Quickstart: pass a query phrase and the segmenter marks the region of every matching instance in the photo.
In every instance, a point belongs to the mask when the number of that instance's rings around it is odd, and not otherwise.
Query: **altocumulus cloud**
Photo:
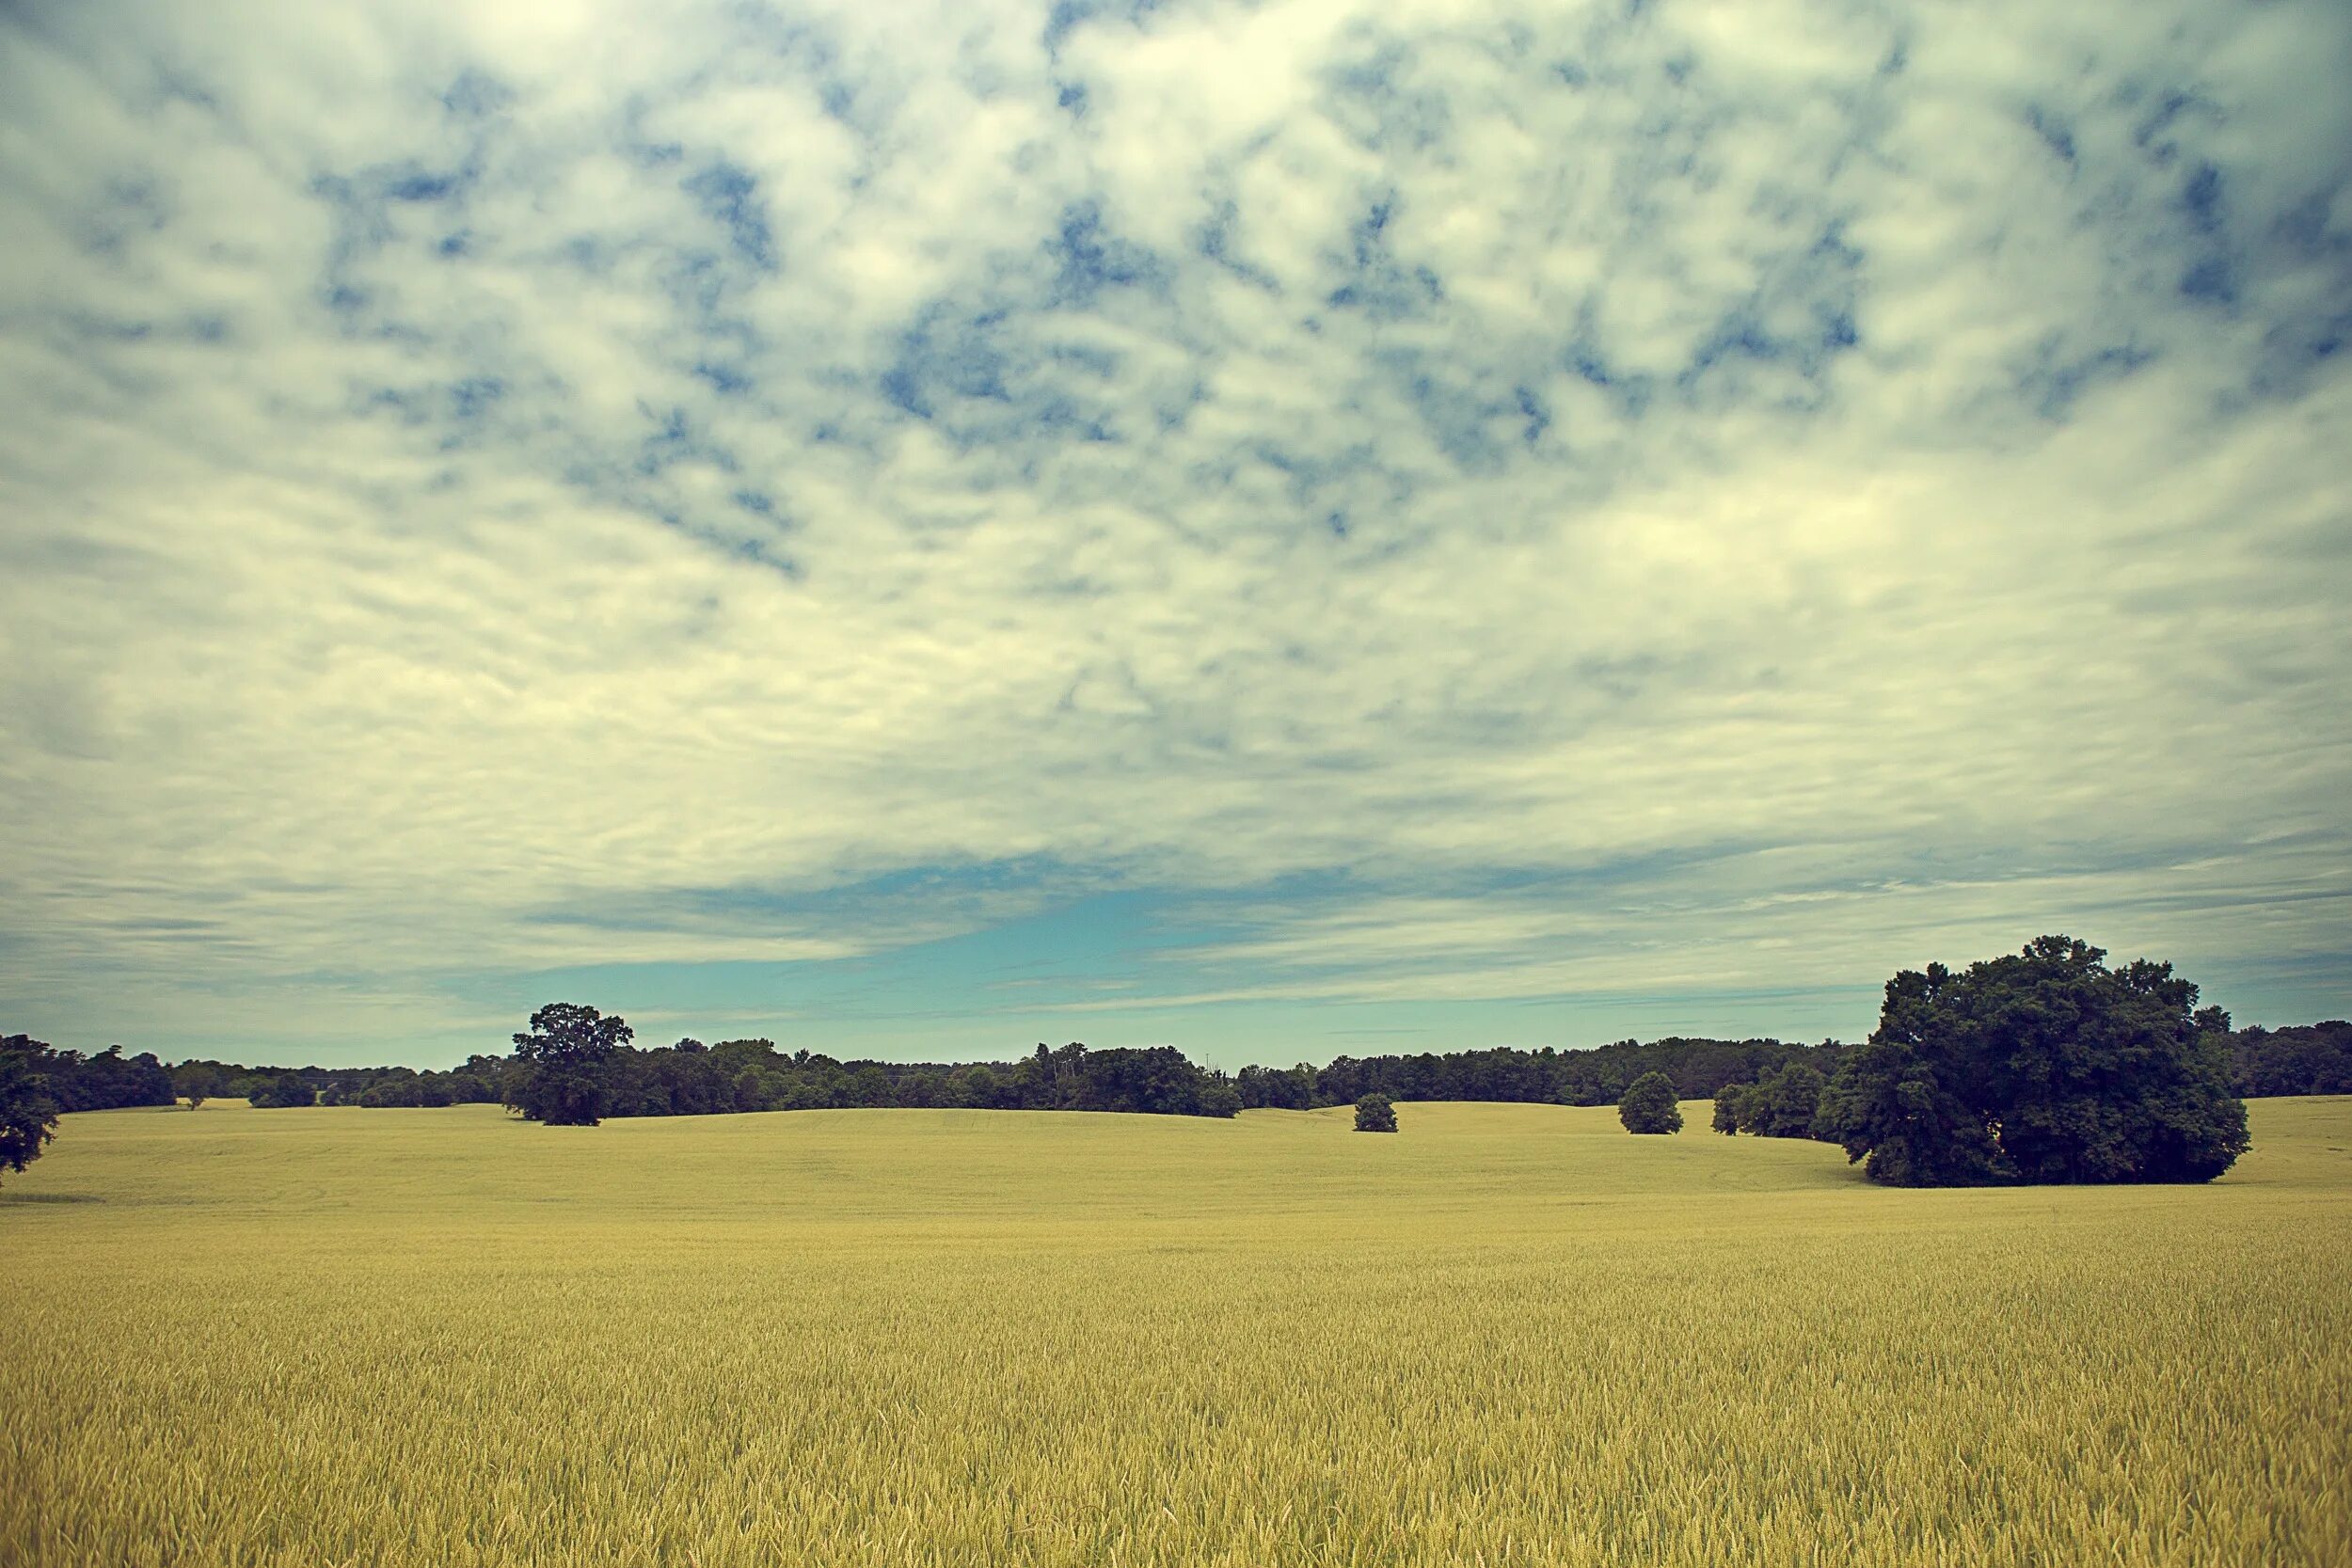
[[[14,1028],[284,1053],[445,1055],[498,1037],[517,999],[593,974],[605,1003],[685,1025],[733,1016],[884,1049],[987,1053],[1079,1025],[1253,1054],[1325,1009],[1390,1008],[1461,1041],[1600,1038],[1637,997],[1671,1005],[1661,1026],[1867,1026],[1871,986],[1898,964],[1983,956],[2051,927],[2177,958],[2240,1009],[2285,1022],[2345,999],[2352,488],[2352,19],[2341,6],[1397,3],[221,7],[81,0],[0,15],[0,990]],[[1764,991],[1791,1010],[1734,1020],[1723,999]]]

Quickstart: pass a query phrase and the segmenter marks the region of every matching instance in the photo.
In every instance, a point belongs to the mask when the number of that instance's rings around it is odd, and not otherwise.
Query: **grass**
[[[120,1112],[69,1117],[49,1155],[0,1194],[0,1561],[11,1564],[2344,1564],[2352,1540],[2352,1099],[2255,1102],[2255,1152],[2209,1188],[1899,1193],[1860,1183],[1835,1149],[1705,1133],[1636,1140],[1605,1109],[1406,1104],[1397,1137],[1354,1135],[1347,1112],[1248,1114],[1236,1122],[1008,1113],[830,1112],[536,1128],[487,1109]]]

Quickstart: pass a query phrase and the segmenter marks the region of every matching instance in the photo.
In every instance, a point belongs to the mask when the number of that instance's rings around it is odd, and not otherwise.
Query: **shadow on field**
[[[0,1207],[18,1205],[101,1203],[106,1200],[98,1195],[75,1193],[25,1193],[0,1191]]]

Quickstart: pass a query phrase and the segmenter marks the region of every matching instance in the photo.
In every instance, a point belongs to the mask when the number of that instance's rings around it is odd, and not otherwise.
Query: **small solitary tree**
[[[1620,1118],[1629,1132],[1643,1134],[1678,1133],[1683,1124],[1674,1084],[1663,1072],[1652,1071],[1633,1081],[1620,1100]]]
[[[506,1102],[524,1117],[549,1125],[596,1126],[607,1106],[602,1068],[633,1039],[633,1031],[619,1015],[607,1017],[592,1006],[556,1002],[532,1014],[530,1032],[514,1035],[516,1071],[509,1076]]]
[[[1391,1100],[1388,1096],[1375,1092],[1366,1094],[1357,1101],[1355,1109],[1355,1130],[1359,1132],[1384,1132],[1393,1133],[1399,1129]]]

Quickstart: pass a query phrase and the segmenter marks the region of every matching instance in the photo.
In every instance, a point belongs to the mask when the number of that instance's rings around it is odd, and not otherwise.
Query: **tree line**
[[[1672,1037],[1646,1043],[1628,1039],[1590,1049],[1494,1047],[1478,1050],[1356,1058],[1342,1054],[1321,1069],[1304,1063],[1286,1069],[1246,1066],[1233,1080],[1244,1108],[1311,1109],[1353,1103],[1370,1093],[1394,1101],[1472,1101],[1602,1105],[1617,1104],[1630,1085],[1651,1073],[1662,1073],[1680,1099],[1708,1099],[1723,1085],[1794,1061],[1811,1061],[1832,1071],[1847,1047],[1832,1039],[1811,1046],[1767,1038],[1730,1040]]]
[[[883,1106],[1050,1109],[1103,1108],[1108,1101],[1173,1114],[1229,1115],[1220,1085],[1237,1098],[1237,1108],[1314,1109],[1352,1104],[1371,1093],[1395,1101],[1464,1100],[1599,1105],[1618,1104],[1634,1080],[1663,1072],[1680,1100],[1715,1100],[1718,1130],[1796,1137],[1798,1090],[1782,1075],[1801,1068],[1817,1095],[1853,1047],[1831,1039],[1810,1046],[1764,1037],[1739,1041],[1670,1036],[1648,1043],[1627,1039],[1595,1048],[1488,1049],[1333,1059],[1327,1066],[1243,1067],[1236,1075],[1194,1066],[1172,1047],[1152,1048],[1148,1064],[1074,1044],[1020,1060],[955,1064],[844,1061],[758,1037],[619,1052],[602,1073],[608,1117]],[[505,1101],[515,1058],[477,1053],[450,1069],[248,1066],[199,1057],[167,1066],[151,1052],[125,1056],[119,1045],[87,1055],[15,1034],[0,1043],[45,1079],[61,1112],[158,1106],[214,1098],[242,1098],[261,1106],[432,1107]],[[2226,1033],[2230,1086],[2239,1098],[2352,1094],[2352,1022],[2340,1020],[2272,1029],[2257,1025]],[[1776,1110],[1740,1122],[1737,1091],[1771,1083]]]
[[[1711,1099],[1717,1132],[1836,1142],[1877,1181],[1904,1185],[2211,1180],[2248,1148],[2246,1096],[2352,1092],[2352,1023],[2238,1030],[2167,964],[2141,959],[2110,968],[2101,948],[2054,935],[1956,973],[1937,963],[1887,981],[1879,1028],[1861,1045],[1674,1037],[1576,1051],[1507,1049],[1369,1057],[1227,1073],[1195,1065],[1173,1047],[1095,1050],[1075,1042],[1010,1062],[951,1064],[847,1062],[755,1038],[637,1050],[626,1021],[576,1003],[542,1006],[506,1056],[474,1055],[457,1069],[258,1069],[195,1058],[167,1069],[153,1054],[62,1051],[23,1035],[0,1037],[0,1165],[22,1169],[52,1133],[58,1114],[243,1095],[256,1106],[504,1104],[527,1120],[579,1125],[619,1117],[872,1106],[933,1106],[1231,1117],[1243,1109],[1356,1105],[1359,1130],[1395,1131],[1395,1100],[1467,1100],[1616,1104],[1629,1132],[1672,1133],[1681,1128],[1680,1099]]]
[[[598,1117],[690,1115],[749,1111],[888,1106],[1050,1110],[1117,1110],[1220,1117],[1253,1108],[1313,1109],[1352,1104],[1371,1093],[1395,1100],[1465,1100],[1597,1105],[1615,1104],[1629,1085],[1650,1072],[1665,1073],[1680,1099],[1708,1099],[1723,1085],[1797,1060],[1833,1069],[1846,1047],[1834,1040],[1809,1046],[1765,1038],[1736,1041],[1675,1037],[1645,1043],[1628,1039],[1591,1049],[1512,1048],[1335,1058],[1326,1066],[1245,1067],[1236,1074],[1194,1064],[1174,1047],[1093,1049],[1076,1041],[1009,1061],[948,1064],[844,1060],[803,1049],[788,1053],[763,1037],[637,1049],[631,1032],[593,1046],[592,1080]],[[416,1107],[518,1102],[540,1074],[526,1033],[511,1055],[476,1054],[452,1069],[261,1067],[194,1057],[167,1068],[150,1053],[124,1058],[117,1046],[88,1057],[18,1035],[4,1042],[49,1078],[63,1110],[110,1109],[238,1097],[264,1108],[322,1105]],[[554,1004],[541,1013],[592,1030],[607,1016],[573,1004]]]
[[[576,1004],[552,1004],[535,1012],[499,1077],[500,1099],[525,1117],[558,1124],[581,1124],[606,1117],[692,1115],[744,1111],[884,1107],[1007,1109],[1232,1117],[1244,1106],[1226,1074],[1196,1066],[1173,1047],[1091,1049],[1076,1041],[1056,1049],[1040,1043],[1031,1055],[1015,1061],[954,1065],[839,1060],[803,1050],[787,1053],[767,1038],[735,1039],[709,1045],[690,1037],[665,1048],[636,1050],[627,1022]]]
[[[2270,1030],[2258,1025],[2229,1033],[2227,1048],[2233,1085],[2243,1098],[2352,1094],[2352,1022],[2338,1020]]]
[[[47,1043],[21,1034],[0,1037],[0,1052],[12,1060],[21,1073],[43,1079],[46,1095],[61,1113],[172,1104],[179,1096],[174,1072],[150,1052],[125,1057],[118,1044],[92,1054],[52,1047]]]

